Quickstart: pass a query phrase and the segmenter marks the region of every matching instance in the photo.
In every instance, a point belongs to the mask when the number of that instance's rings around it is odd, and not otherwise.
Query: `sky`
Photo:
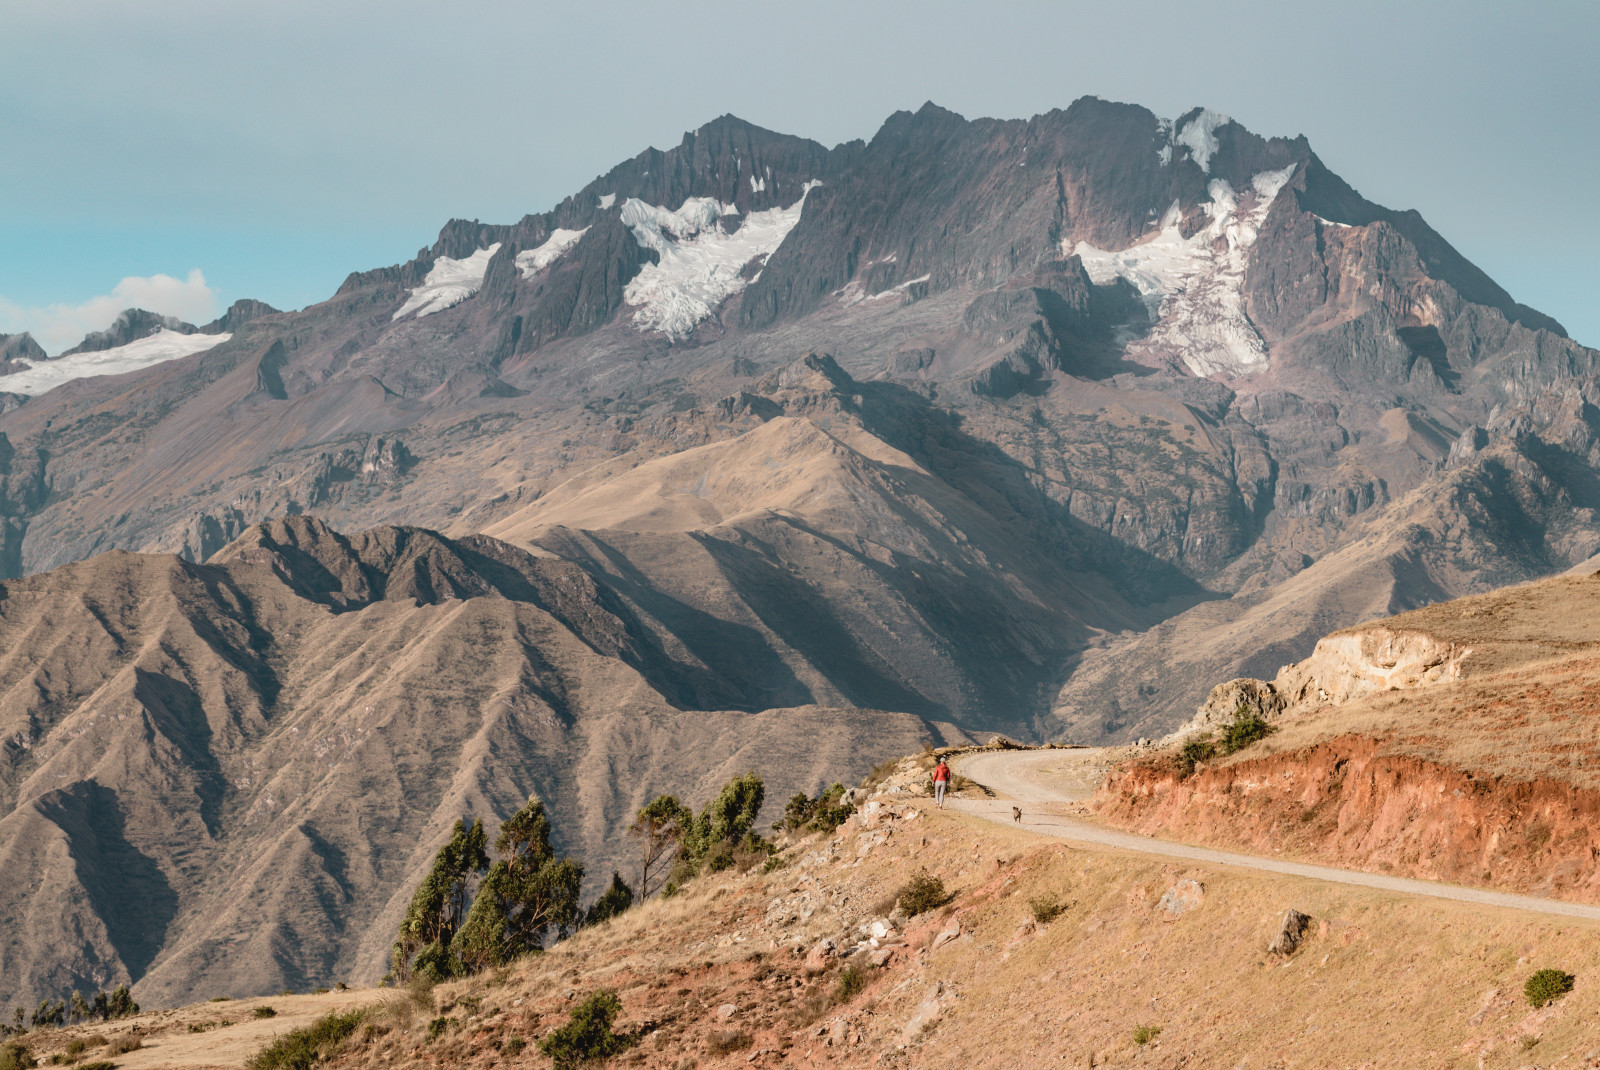
[[[1577,340],[1600,347],[1600,63],[1600,3],[1439,0],[1328,3],[1006,2],[811,0],[806,4],[363,0],[0,0],[0,283],[0,332],[31,330],[53,354],[132,304],[199,323],[243,296],[294,309],[328,298],[349,272],[408,260],[453,216],[505,223],[543,209],[648,146],[663,148],[722,113],[829,144],[872,135],[890,113],[932,101],[967,116],[1027,117],[1089,95],[1141,104],[1168,118],[1203,104],[1265,136],[1305,134],[1323,161],[1373,201],[1416,210],[1517,299],[1559,318]]]

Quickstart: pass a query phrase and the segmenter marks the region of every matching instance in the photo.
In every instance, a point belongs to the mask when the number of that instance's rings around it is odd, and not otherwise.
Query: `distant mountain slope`
[[[627,511],[612,490],[582,506],[529,505],[584,470],[615,471],[732,438],[776,413],[860,431],[983,511],[998,507],[1028,518],[981,545],[986,561],[1012,533],[1081,591],[1108,591],[1098,611],[1068,611],[1091,632],[1039,623],[1048,639],[973,656],[1035,689],[995,700],[1046,732],[1056,684],[1067,683],[1095,629],[1139,631],[1175,612],[1223,616],[1398,516],[1390,507],[1437,478],[1455,444],[1566,378],[1594,374],[1598,357],[1487,279],[1415,215],[1371,204],[1327,170],[1303,139],[1264,139],[1209,111],[1164,120],[1141,108],[1089,99],[1027,121],[967,120],[933,106],[893,116],[870,142],[827,148],[726,117],[617,167],[549,211],[506,226],[453,220],[412,263],[352,275],[332,300],[294,314],[231,310],[233,335],[215,348],[116,379],[71,382],[0,417],[0,429],[18,456],[42,458],[43,472],[3,494],[9,572],[33,572],[119,546],[205,559],[255,522],[311,510],[349,527],[418,522],[466,535],[519,517],[576,531],[609,529]],[[1073,730],[1118,737],[1134,722],[1175,718],[1192,687],[1153,700],[1152,662],[1117,661],[1117,711],[1072,719]],[[827,530],[848,533],[914,506],[889,485],[829,513]],[[1369,604],[1361,576],[1329,581],[1326,624]],[[1023,605],[969,562],[957,587]],[[827,581],[780,554],[815,599],[834,605]],[[689,525],[631,532],[633,542],[680,542]],[[1237,647],[1227,628],[1215,633],[1222,660],[1270,655]],[[794,523],[719,512],[712,527]],[[834,375],[795,363],[806,352],[831,352]],[[1550,475],[1579,493],[1588,463]],[[1559,566],[1565,558],[1522,554],[1520,570]],[[953,652],[968,642],[959,629],[931,628]],[[799,447],[757,435],[741,452]],[[1297,626],[1277,636],[1288,651],[1312,636]],[[1477,582],[1458,570],[1440,592]],[[1419,546],[1423,572],[1444,567]]]
[[[380,976],[407,895],[456,816],[506,817],[534,790],[551,806],[561,847],[582,857],[596,886],[633,863],[615,823],[657,790],[700,799],[724,778],[751,767],[767,773],[771,800],[817,787],[826,776],[858,774],[883,755],[960,735],[902,714],[810,708],[733,714],[675,702],[716,675],[572,565],[532,556],[482,536],[454,542],[422,530],[389,528],[346,537],[307,517],[255,528],[207,565],[120,552],[5,585],[0,601],[0,854],[10,878],[0,892],[0,990],[11,1003],[134,981],[139,999],[158,1003]]]

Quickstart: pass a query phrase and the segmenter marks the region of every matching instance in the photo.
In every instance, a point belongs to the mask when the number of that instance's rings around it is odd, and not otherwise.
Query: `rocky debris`
[[[724,1021],[732,1018],[738,1013],[739,1009],[737,1005],[732,1003],[724,1003],[716,1008],[715,1014],[717,1018]]]
[[[1157,903],[1157,909],[1164,911],[1172,920],[1196,909],[1201,905],[1204,895],[1204,887],[1200,882],[1193,879],[1185,878],[1177,882],[1163,894]]]
[[[820,973],[827,969],[829,961],[836,956],[837,946],[832,938],[825,938],[812,947],[805,957],[804,964],[805,970],[810,973]]]
[[[933,989],[925,999],[917,1005],[902,1031],[903,1039],[909,1043],[937,1025],[942,1019],[948,1004],[954,996],[954,992],[947,992],[944,982],[935,982]]]
[[[1285,913],[1278,932],[1267,948],[1268,953],[1289,956],[1301,945],[1304,935],[1312,920],[1310,916],[1290,907]]]
[[[936,950],[957,939],[962,935],[962,928],[960,920],[957,915],[952,914],[946,924],[935,936],[931,944],[931,949]]]

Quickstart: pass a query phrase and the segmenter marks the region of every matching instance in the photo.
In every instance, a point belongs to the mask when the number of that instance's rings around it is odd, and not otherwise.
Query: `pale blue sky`
[[[1600,158],[1600,6],[1591,2],[1116,3],[807,2],[802,4],[450,2],[153,0],[0,0],[0,331],[54,331],[52,351],[128,293],[154,295],[190,318],[246,295],[294,308],[328,297],[348,272],[406,260],[452,216],[507,222],[549,206],[616,163],[725,112],[828,144],[872,134],[890,112],[931,100],[968,116],[1025,117],[1088,94],[1140,103],[1169,118],[1197,104],[1223,111],[1262,135],[1306,134],[1324,161],[1374,201],[1417,210],[1518,299],[1558,317],[1578,340],[1600,346],[1600,215],[1593,204]],[[116,287],[126,276],[173,276],[172,281]]]

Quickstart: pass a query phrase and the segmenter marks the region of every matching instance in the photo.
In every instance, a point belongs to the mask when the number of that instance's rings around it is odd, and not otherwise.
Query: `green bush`
[[[81,1038],[76,1038],[69,1042],[65,1050],[65,1054],[71,1059],[75,1059],[83,1053],[87,1047],[87,1041]]]
[[[1535,1008],[1542,1007],[1571,991],[1576,977],[1561,970],[1547,968],[1539,970],[1529,977],[1524,987],[1525,998]]]
[[[433,1018],[429,1021],[426,1032],[426,1039],[431,1042],[459,1024],[458,1020],[454,1017],[441,1016]]]
[[[501,1049],[503,1054],[513,1057],[520,1053],[526,1045],[526,1041],[522,1038],[518,1037],[511,1037],[504,1042]]]
[[[1222,729],[1221,747],[1224,754],[1233,754],[1273,733],[1277,729],[1256,712],[1242,706],[1235,713],[1233,720]]]
[[[589,1060],[604,1058],[620,1053],[633,1045],[635,1038],[614,1034],[612,1027],[621,1009],[621,1001],[613,991],[602,989],[592,994],[570,1012],[569,1022],[539,1041],[539,1049],[553,1060],[553,1070],[575,1070]]]
[[[1142,1025],[1134,1029],[1132,1037],[1136,1044],[1142,1046],[1153,1040],[1161,1034],[1162,1028],[1158,1025]]]
[[[0,1070],[32,1070],[37,1064],[27,1047],[15,1041],[0,1045]]]
[[[897,894],[896,901],[900,908],[909,916],[915,916],[943,905],[949,898],[942,881],[930,875],[924,870],[915,875]]]
[[[1187,776],[1193,773],[1197,764],[1215,757],[1217,753],[1217,744],[1210,733],[1203,733],[1186,739],[1179,751],[1178,762],[1182,775]]]
[[[77,1070],[115,1070],[115,1064],[107,1060],[96,1060],[79,1064],[78,1063]]]
[[[1039,925],[1047,924],[1056,919],[1068,909],[1068,905],[1062,903],[1054,894],[1048,894],[1029,899],[1029,905],[1033,918]]]
[[[836,995],[837,1001],[842,1003],[849,1001],[866,988],[868,981],[867,972],[853,965],[844,968],[840,973]]]
[[[247,1061],[247,1070],[309,1070],[314,1065],[331,1057],[342,1043],[353,1034],[365,1017],[365,1011],[359,1009],[343,1013],[335,1012],[325,1015],[309,1025],[289,1032],[275,1039],[273,1043]]]
[[[253,1009],[253,1018],[260,1019],[271,1018],[276,1016],[276,1012],[274,1008],[270,1006],[259,1006]]]

